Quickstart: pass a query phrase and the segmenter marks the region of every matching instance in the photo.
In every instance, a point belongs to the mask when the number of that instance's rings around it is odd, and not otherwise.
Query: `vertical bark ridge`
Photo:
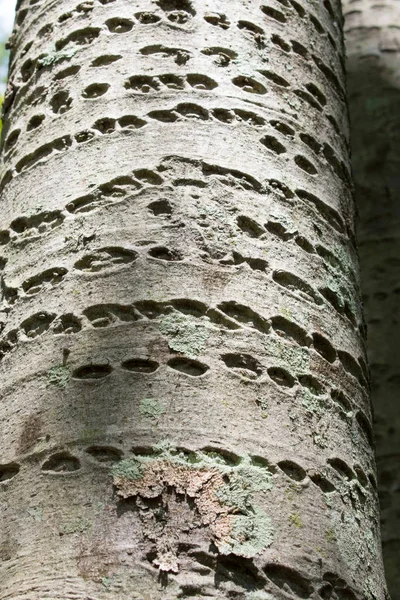
[[[1,178],[2,310],[2,400],[0,485],[2,489],[2,534],[1,599],[122,598],[172,599],[185,597],[262,599],[279,598],[384,599],[368,382],[354,240],[340,2],[280,0],[257,2],[162,0],[157,2],[22,0],[18,6],[5,111]]]
[[[378,470],[378,483],[382,515],[382,537],[385,565],[389,588],[393,600],[400,599],[400,515],[398,509],[400,430],[398,403],[399,382],[398,343],[400,335],[398,297],[399,256],[398,159],[400,145],[397,134],[400,122],[399,105],[398,62],[400,46],[400,8],[397,3],[388,1],[377,3],[365,1],[350,2],[346,0],[344,4],[346,20],[346,38],[348,57],[348,73],[349,97],[352,128],[353,165],[359,215],[358,235],[365,308],[369,331],[368,351],[372,378],[372,399],[375,410],[375,424]]]

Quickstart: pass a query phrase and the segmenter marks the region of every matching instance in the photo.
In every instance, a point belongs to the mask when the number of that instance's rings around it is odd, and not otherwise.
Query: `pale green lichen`
[[[301,401],[302,406],[309,412],[321,417],[326,411],[326,400],[325,398],[312,393],[311,389],[302,389],[300,393]]]
[[[264,468],[255,467],[248,462],[237,467],[229,468],[227,475],[229,479],[227,483],[218,491],[217,495],[221,501],[225,504],[232,506],[241,511],[246,511],[251,507],[252,493],[259,491],[267,491],[272,488],[271,476],[270,472]]]
[[[363,591],[365,600],[375,600],[377,599],[379,595],[378,596],[377,590],[379,589],[380,585],[376,585],[372,576],[370,576],[365,579],[364,587]]]
[[[336,539],[336,535],[334,529],[331,527],[325,531],[325,538],[327,542],[335,542],[337,538]]]
[[[143,473],[143,467],[141,462],[136,458],[129,458],[119,462],[111,468],[111,473],[113,477],[118,477],[125,478],[131,480],[139,479]]]
[[[185,315],[177,312],[173,312],[163,318],[160,324],[160,330],[162,334],[168,337],[168,344],[171,349],[193,359],[197,357],[204,349],[206,341],[209,336],[209,331],[203,322],[197,320],[189,315]]]
[[[219,546],[219,550],[224,554],[234,554],[248,558],[253,557],[271,544],[273,540],[273,528],[271,520],[265,512],[261,508],[254,506],[244,515],[238,515],[234,517],[233,526],[227,539]]]
[[[308,349],[291,344],[281,339],[276,339],[271,336],[263,340],[263,343],[270,356],[274,357],[276,360],[276,366],[281,366],[292,372],[305,373],[309,371],[310,363],[310,355]]]
[[[356,510],[351,506],[347,507],[342,504],[342,509],[338,511],[337,501],[332,505],[331,520],[333,532],[336,538],[336,544],[343,559],[351,573],[355,573],[359,570],[360,566],[374,560],[379,555],[379,551],[377,540],[379,539],[376,531],[372,532],[367,528],[363,527],[362,523],[366,520],[361,511]]]
[[[103,577],[101,581],[102,585],[106,588],[109,588],[112,584],[112,579],[108,577]]]
[[[164,405],[160,403],[157,399],[151,398],[143,398],[140,403],[139,408],[140,413],[143,417],[155,420],[159,419],[165,411]]]
[[[194,473],[209,472],[218,472],[223,475],[224,483],[214,491],[217,503],[228,508],[226,514],[231,515],[231,528],[218,543],[218,547],[221,553],[226,554],[232,553],[249,558],[253,557],[263,549],[272,543],[273,535],[273,529],[271,520],[261,508],[254,504],[253,494],[268,492],[272,487],[272,473],[260,458],[258,462],[255,458],[246,455],[239,457],[237,461],[217,451],[187,451],[175,449],[167,440],[153,447],[154,454],[139,455],[129,459],[121,461],[112,467],[111,472],[117,485],[121,485],[124,480],[133,481],[138,480],[145,476],[147,468],[153,468],[157,465],[168,465],[188,469],[193,469]]]
[[[304,524],[299,513],[296,513],[289,515],[289,520],[291,525],[295,526],[297,528],[303,528],[304,526]]]
[[[71,47],[64,50],[56,51],[55,49],[50,51],[42,56],[38,60],[38,65],[44,67],[50,66],[65,59],[69,59],[73,57],[77,53],[78,49],[77,47]]]
[[[78,518],[61,524],[59,530],[61,535],[66,535],[78,533],[82,533],[87,530],[91,527],[91,522],[83,516]]]
[[[28,508],[26,512],[37,522],[39,522],[43,520],[43,509],[40,507],[35,507],[31,508]]]
[[[64,388],[66,387],[70,378],[70,373],[68,367],[64,365],[58,365],[48,369],[47,376],[48,384],[52,384],[58,386],[56,387]]]

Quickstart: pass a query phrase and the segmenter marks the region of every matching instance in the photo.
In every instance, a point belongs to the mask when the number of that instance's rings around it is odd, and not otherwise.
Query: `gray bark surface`
[[[386,597],[382,566],[367,368],[354,237],[354,209],[349,171],[348,134],[340,2],[284,0],[249,1],[205,0],[114,1],[22,0],[18,6],[6,103],[1,174],[2,315],[1,364],[2,395],[0,488],[1,496],[1,599],[170,600],[186,598],[382,600]]]
[[[349,105],[352,125],[352,143],[353,167],[359,216],[358,236],[365,309],[368,326],[368,351],[371,370],[378,472],[378,484],[381,507],[382,538],[385,567],[389,589],[393,600],[400,600],[400,522],[399,501],[400,479],[399,353],[398,349],[400,337],[399,280],[400,219],[399,206],[399,160],[400,94],[398,81],[400,41],[400,2],[387,0],[378,3],[366,0],[344,0],[348,62]]]

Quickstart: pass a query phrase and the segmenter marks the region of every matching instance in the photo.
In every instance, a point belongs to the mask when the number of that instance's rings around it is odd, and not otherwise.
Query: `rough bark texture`
[[[359,217],[358,235],[365,307],[369,331],[368,348],[372,379],[372,398],[375,411],[375,423],[378,469],[378,484],[382,515],[382,539],[388,583],[393,600],[400,600],[400,522],[399,501],[400,479],[400,432],[399,399],[400,387],[398,348],[400,339],[399,275],[400,225],[399,191],[400,117],[399,57],[400,45],[400,2],[392,0],[383,0],[378,3],[372,0],[344,0],[346,23],[346,39],[348,55],[348,78],[352,136],[353,161]]]
[[[1,184],[3,329],[2,333],[1,508],[1,599],[172,599],[188,597],[264,600],[298,598],[364,600],[384,599],[370,409],[353,230],[340,6],[338,2],[287,0],[259,2],[217,0],[101,1],[33,0],[19,2],[7,99]]]

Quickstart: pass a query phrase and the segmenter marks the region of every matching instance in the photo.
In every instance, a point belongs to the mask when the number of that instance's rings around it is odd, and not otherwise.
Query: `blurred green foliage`
[[[1,72],[6,72],[8,57],[8,52],[5,47],[6,38],[5,39],[0,40],[0,66]],[[0,137],[1,135],[2,128],[1,109],[4,98],[3,94],[0,88]],[[6,75],[3,76],[0,82],[1,84],[6,83]]]
[[[0,114],[1,116],[2,106],[4,98],[3,96],[0,96]],[[1,138],[2,128],[2,120],[0,116],[0,136]]]

